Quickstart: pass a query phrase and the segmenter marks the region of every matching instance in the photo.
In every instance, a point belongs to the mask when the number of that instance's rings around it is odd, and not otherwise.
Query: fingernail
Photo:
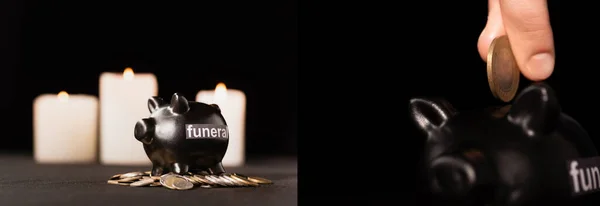
[[[554,57],[552,54],[548,53],[541,53],[535,55],[531,57],[526,65],[527,65],[527,69],[536,81],[537,80],[541,80],[545,79],[549,77],[553,71],[555,62]]]

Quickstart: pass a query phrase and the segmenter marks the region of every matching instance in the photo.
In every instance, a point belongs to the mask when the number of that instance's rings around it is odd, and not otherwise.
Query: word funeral
[[[570,161],[568,165],[569,169],[569,173],[571,177],[572,194],[575,195],[589,193],[597,191],[600,189],[600,157],[591,158],[575,160]]]
[[[226,125],[203,124],[186,124],[186,139],[212,138],[228,138],[228,129]]]

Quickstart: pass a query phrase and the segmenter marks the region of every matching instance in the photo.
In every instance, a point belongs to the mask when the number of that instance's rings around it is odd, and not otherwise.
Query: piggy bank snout
[[[461,158],[450,156],[442,156],[433,161],[430,168],[432,177],[431,176],[433,190],[448,196],[462,196],[467,194],[475,184],[476,180],[476,175],[475,170],[471,164]]]
[[[143,142],[141,143],[149,144],[151,143],[153,138],[152,138],[154,134],[155,122],[153,118],[145,118],[140,120],[136,123],[134,131],[134,135],[137,140]]]

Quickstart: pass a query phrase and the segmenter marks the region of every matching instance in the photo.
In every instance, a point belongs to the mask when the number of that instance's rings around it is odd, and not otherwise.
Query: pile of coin
[[[493,40],[489,48],[487,58],[487,73],[489,86],[494,97],[506,102],[511,101],[515,96],[518,90],[520,75],[520,71],[512,51],[508,37],[504,35]]]
[[[219,175],[213,175],[204,173],[198,174],[189,173],[184,175],[180,175],[171,173],[165,174],[161,176],[152,176],[150,171],[142,172],[132,172],[114,175],[106,182],[109,184],[137,187],[149,186],[150,187],[163,186],[170,189],[179,190],[188,190],[198,186],[202,188],[225,187],[257,187],[266,184],[272,184],[272,181],[264,178],[256,177],[251,177],[235,173],[226,173]]]

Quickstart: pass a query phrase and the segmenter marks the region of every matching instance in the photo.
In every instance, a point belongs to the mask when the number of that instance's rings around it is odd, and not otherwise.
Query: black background
[[[319,91],[322,104],[312,105],[309,109],[303,106],[312,104],[303,102],[300,119],[311,127],[305,133],[320,134],[318,140],[302,140],[301,171],[306,168],[309,177],[316,177],[320,174],[332,172],[345,177],[333,181],[330,174],[317,180],[300,178],[313,184],[310,190],[315,190],[314,185],[328,184],[333,186],[318,188],[322,192],[339,199],[366,197],[362,200],[388,205],[396,203],[403,204],[417,200],[418,205],[426,205],[431,199],[422,191],[424,183],[418,179],[417,160],[422,157],[425,135],[417,130],[409,118],[408,105],[410,97],[434,96],[446,98],[458,110],[480,109],[488,106],[503,105],[501,101],[494,99],[488,87],[485,62],[480,58],[477,49],[477,41],[487,19],[487,1],[403,1],[405,2],[339,3],[325,9],[309,3],[302,11],[301,25],[302,29],[301,48],[302,63],[301,82],[309,81],[311,86],[302,86],[301,95],[313,94]],[[598,118],[596,61],[600,42],[596,41],[597,6],[579,2],[550,0],[549,5],[556,50],[556,62],[554,74],[546,81],[555,91],[564,112],[575,118],[587,130],[596,146],[600,144],[600,132],[597,128]],[[533,83],[522,77],[520,85],[521,89]],[[311,158],[310,166],[304,167],[304,158]],[[315,118],[314,114],[327,114],[325,119]],[[312,128],[330,128],[331,123],[337,127],[324,131]],[[305,157],[305,146],[307,151],[312,157]]]
[[[0,149],[30,151],[32,146],[32,101],[38,95],[44,93],[56,93],[62,90],[72,93],[84,93],[98,95],[99,75],[103,72],[122,72],[125,67],[132,67],[135,72],[152,72],[157,76],[160,96],[168,100],[174,92],[180,92],[193,101],[198,90],[213,90],[218,82],[224,82],[228,88],[243,90],[247,96],[247,152],[251,155],[295,155],[297,134],[297,75],[298,71],[297,54],[297,9],[295,0],[247,2],[205,1],[194,3],[173,3],[141,1],[96,2],[72,1],[2,0],[0,6],[1,54],[4,60],[0,66],[2,72],[0,85],[4,98],[1,104],[5,109],[8,120],[0,129],[10,134],[10,144],[0,144]]]

